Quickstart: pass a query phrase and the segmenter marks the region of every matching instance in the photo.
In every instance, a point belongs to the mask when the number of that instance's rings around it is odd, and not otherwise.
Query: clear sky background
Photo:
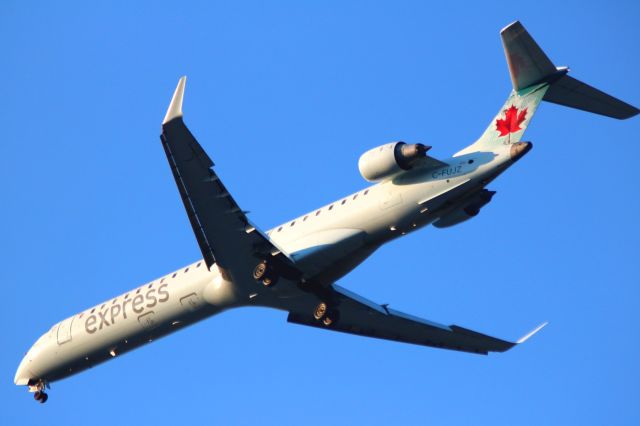
[[[637,2],[479,2],[475,7],[454,2],[174,2],[107,2],[38,2],[4,1],[0,7],[2,130],[0,174],[3,200],[0,211],[2,288],[0,372],[0,425],[228,424],[428,424],[441,425],[640,424],[639,242],[640,238],[638,187],[640,118],[619,121],[544,103],[524,136],[535,143],[533,151],[489,187],[498,193],[477,218],[451,229],[428,228],[385,246],[339,284],[376,301],[437,322],[456,324],[507,339],[516,339],[546,319],[551,324],[522,347],[486,357],[359,337],[286,324],[286,313],[264,309],[231,310],[82,374],[52,385],[49,402],[42,407],[12,381],[19,361],[38,336],[64,318],[189,263],[200,256],[159,141],[160,124],[180,75],[188,75],[184,119],[216,163],[218,173],[254,222],[267,229],[366,186],[356,167],[360,153],[394,139],[433,145],[432,155],[444,159],[479,136],[502,104],[511,87],[499,35],[500,28],[519,18],[556,64],[571,66],[573,76],[636,105],[640,105],[640,10]]]

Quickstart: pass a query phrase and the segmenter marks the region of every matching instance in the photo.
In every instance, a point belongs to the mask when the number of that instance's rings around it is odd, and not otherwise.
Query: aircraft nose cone
[[[17,369],[14,379],[14,383],[17,385],[27,385],[28,381],[32,378],[32,374],[28,368],[29,363],[28,358],[28,353],[22,360]]]
[[[530,151],[533,145],[529,142],[518,142],[511,145],[510,152],[510,157],[512,161],[516,161]]]

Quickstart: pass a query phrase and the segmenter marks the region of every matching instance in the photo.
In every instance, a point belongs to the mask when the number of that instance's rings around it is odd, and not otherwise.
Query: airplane
[[[383,244],[431,224],[438,229],[453,226],[475,217],[496,193],[486,186],[531,150],[533,144],[521,140],[541,100],[624,120],[637,115],[640,110],[568,75],[569,68],[555,66],[518,20],[500,31],[513,88],[507,99],[479,139],[443,161],[427,155],[431,147],[418,143],[392,142],[366,151],[357,162],[362,178],[375,184],[264,232],[247,218],[247,213],[235,201],[215,171],[213,162],[185,125],[182,109],[186,77],[180,79],[162,123],[161,142],[203,258],[193,263],[61,321],[37,339],[19,364],[13,383],[27,388],[41,404],[47,401],[49,385],[226,310],[246,306],[268,307],[288,312],[287,322],[358,335],[479,354],[507,351],[539,331],[546,322],[513,343],[455,325],[445,325],[421,319],[372,302],[336,284]]]

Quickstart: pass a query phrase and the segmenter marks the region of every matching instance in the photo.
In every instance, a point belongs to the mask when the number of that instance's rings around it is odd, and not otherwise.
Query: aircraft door
[[[57,341],[59,345],[61,345],[70,341],[71,341],[71,329],[75,316],[65,320],[59,324],[57,332]]]

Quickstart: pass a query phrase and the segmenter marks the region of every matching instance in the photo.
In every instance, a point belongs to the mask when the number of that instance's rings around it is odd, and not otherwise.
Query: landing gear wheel
[[[317,305],[317,306],[314,312],[314,318],[319,321],[323,319],[327,313],[328,309],[328,307],[326,303],[322,302]]]
[[[273,270],[269,266],[266,261],[261,261],[254,269],[253,274],[253,278],[257,281],[261,282],[266,288],[275,284],[277,280],[277,276]]]
[[[323,325],[327,326],[327,327],[333,324],[334,320],[329,316],[325,316],[322,320]]]
[[[256,280],[260,280],[264,278],[266,276],[267,272],[267,265],[265,261],[258,263],[254,269],[253,274],[253,278]]]
[[[41,403],[45,403],[48,399],[48,394],[43,391],[36,391],[34,394],[34,398],[35,400],[40,402]]]

